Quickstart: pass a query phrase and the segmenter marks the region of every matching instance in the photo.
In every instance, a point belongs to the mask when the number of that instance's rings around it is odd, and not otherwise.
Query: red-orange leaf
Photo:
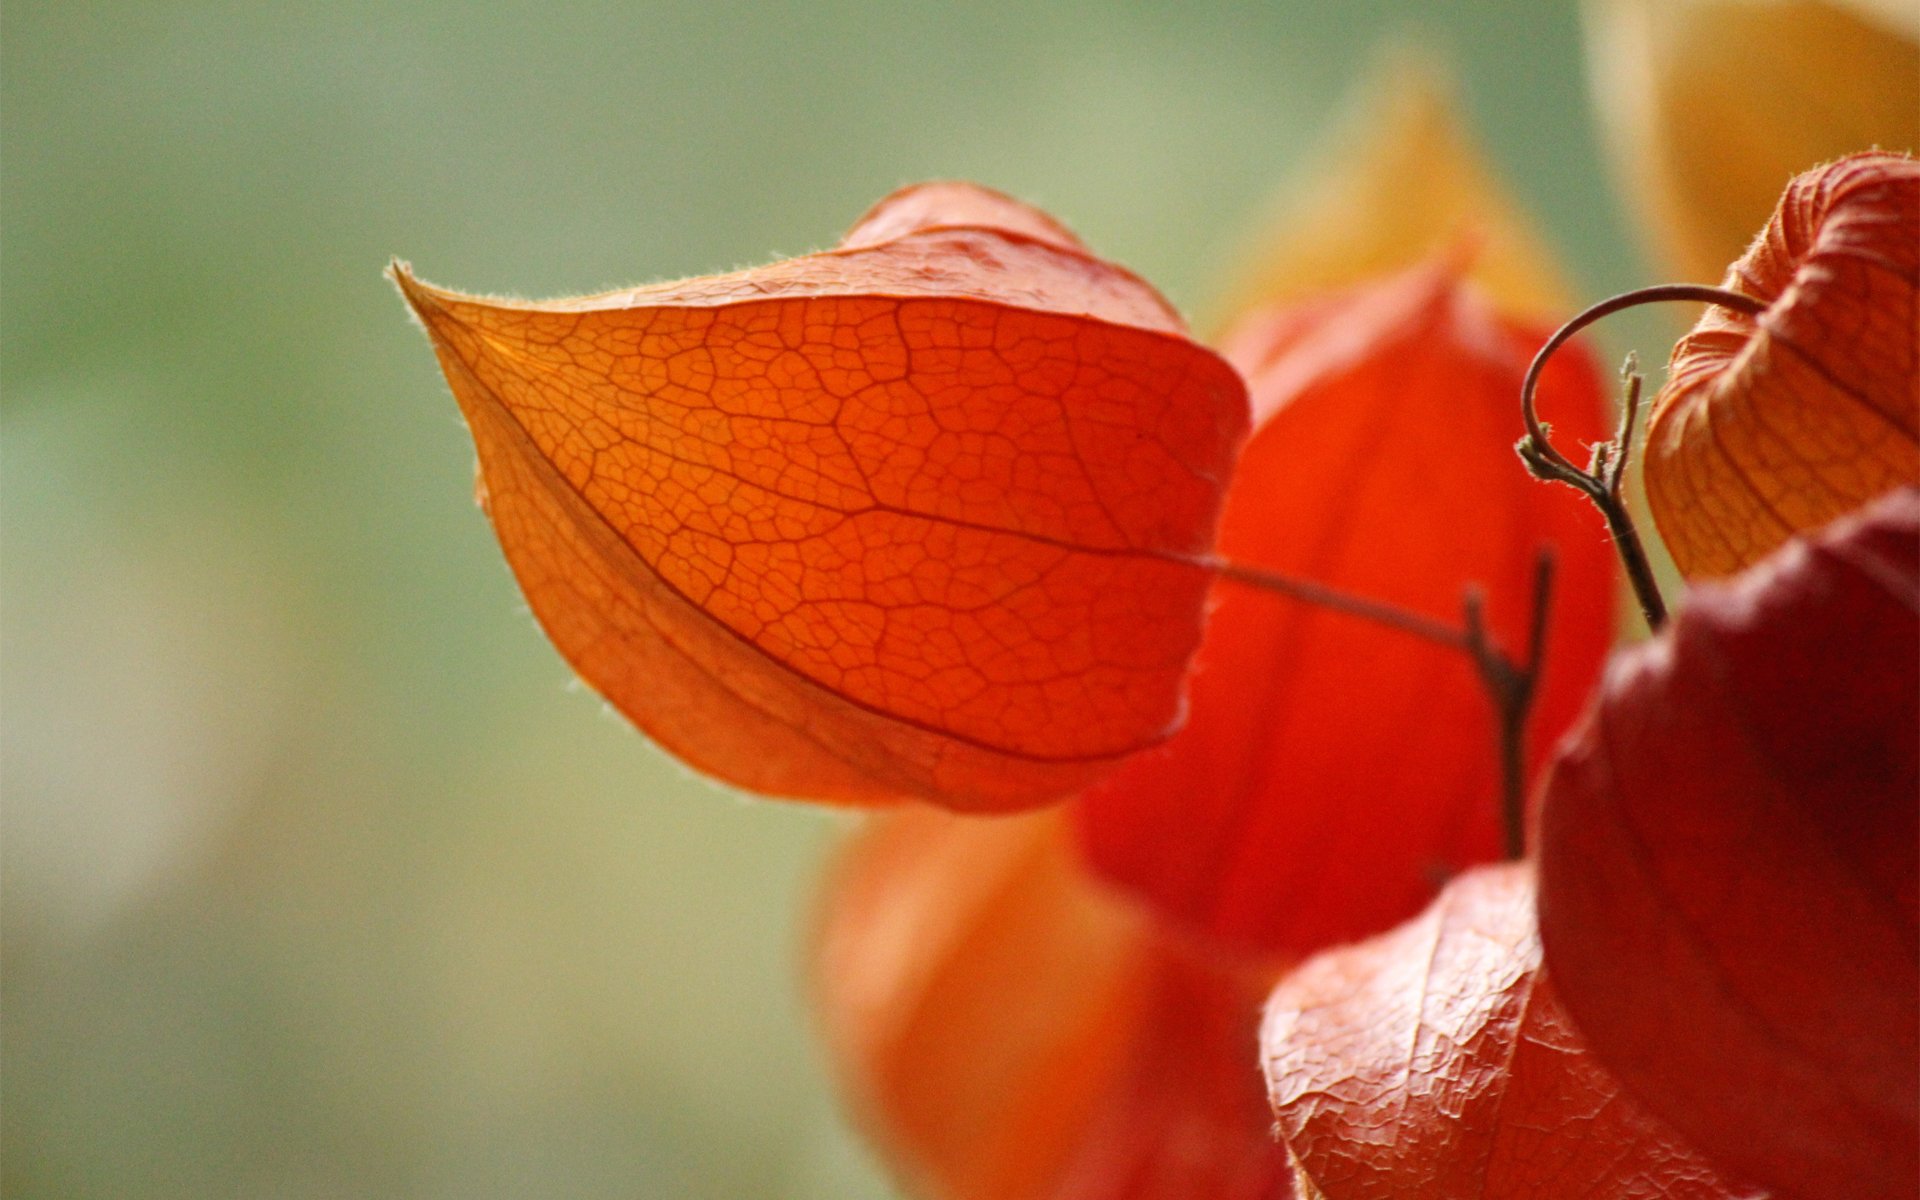
[[[652,737],[702,770],[756,791],[871,802],[918,794],[960,808],[1020,807],[1071,792],[1178,725],[1183,677],[1199,634],[1208,575],[1190,560],[1205,553],[1246,421],[1245,389],[1228,365],[1184,336],[1178,319],[1149,286],[1096,258],[1046,216],[981,188],[946,183],[903,191],[868,214],[839,249],[738,273],[536,305],[486,300],[429,287],[398,266],[394,277],[427,329],[478,446],[486,507],[536,616],[576,671]]]
[[[1910,1197],[1920,1185],[1920,665],[1920,489],[1907,488],[1810,540],[1797,540],[1727,584],[1696,587],[1665,635],[1617,659],[1587,724],[1568,742],[1548,781],[1542,820],[1540,917],[1547,959],[1582,1030],[1630,1089],[1719,1161],[1796,1197]]]
[[[1700,1200],[1757,1194],[1729,1184],[1661,1122],[1634,1104],[1586,1048],[1541,968],[1530,864],[1479,868],[1451,883],[1425,914],[1386,935],[1318,955],[1284,978],[1270,1000],[1260,1040],[1274,1112],[1303,1182],[1331,1200]]]
[[[1155,934],[1152,923],[1102,890],[1082,869],[1058,813],[986,821],[913,809],[876,818],[854,837],[829,881],[815,962],[815,990],[837,1073],[869,1135],[918,1196],[951,1200],[1275,1200],[1286,1194],[1286,1162],[1275,1145],[1251,1054],[1260,996],[1275,977],[1272,969],[1202,960]]]
[[[1672,354],[1669,381],[1654,403],[1644,469],[1649,503],[1675,563],[1688,575],[1722,575],[1750,565],[1795,532],[1818,527],[1892,487],[1920,479],[1920,162],[1906,156],[1876,152],[1851,156],[1793,179],[1761,236],[1727,274],[1726,286],[1768,305],[1757,317],[1712,307]]]
[[[1364,621],[1223,583],[1199,660],[1188,727],[1165,749],[1135,759],[1076,806],[1082,832],[1096,867],[1187,923],[1230,938],[1297,954],[1378,931],[1419,912],[1444,876],[1499,854],[1499,771],[1490,705],[1465,655]],[[1561,575],[1544,677],[1529,741],[1536,761],[1579,710],[1613,634],[1613,566],[1600,522],[1575,494],[1531,482],[1512,455],[1520,374],[1541,337],[1499,318],[1446,267],[1428,267],[1352,293],[1254,318],[1226,343],[1266,418],[1247,451],[1229,498],[1219,543],[1225,556],[1393,602],[1455,625],[1467,586],[1485,586],[1495,634],[1516,651],[1525,637],[1535,548],[1557,549]],[[1556,423],[1571,437],[1595,438],[1601,428],[1599,381],[1579,353],[1550,366]]]

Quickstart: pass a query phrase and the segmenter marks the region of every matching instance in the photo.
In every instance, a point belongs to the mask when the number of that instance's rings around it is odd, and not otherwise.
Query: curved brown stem
[[[1579,468],[1550,443],[1550,426],[1538,419],[1535,396],[1540,376],[1549,358],[1577,333],[1606,316],[1643,304],[1673,301],[1693,301],[1713,304],[1752,315],[1767,307],[1758,299],[1726,289],[1694,284],[1667,284],[1634,290],[1598,302],[1568,321],[1547,340],[1530,364],[1522,383],[1521,406],[1526,433],[1515,448],[1536,478],[1564,483],[1586,494],[1602,514],[1649,627],[1657,630],[1666,618],[1666,609],[1642,542],[1621,493],[1641,397],[1641,381],[1635,359],[1630,355],[1624,370],[1625,386],[1621,423],[1613,440],[1596,446],[1588,469]]]

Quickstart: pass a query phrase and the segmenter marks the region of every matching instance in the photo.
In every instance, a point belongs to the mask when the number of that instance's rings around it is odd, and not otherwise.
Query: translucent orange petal
[[[959,808],[1015,808],[1071,792],[1178,725],[1186,664],[1199,638],[1208,574],[1190,560],[1206,552],[1247,418],[1243,385],[1226,363],[1181,335],[1178,319],[1149,286],[1088,254],[1052,220],[985,189],[947,183],[904,192],[866,216],[845,248],[744,272],[543,304],[496,302],[430,287],[399,266],[395,278],[427,329],[478,446],[487,509],[536,616],[576,671],[653,738],[706,772],[760,792],[870,802],[917,794]]]

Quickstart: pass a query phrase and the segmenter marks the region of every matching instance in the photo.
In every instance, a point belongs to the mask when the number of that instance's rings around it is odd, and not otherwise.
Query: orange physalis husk
[[[1139,756],[1074,804],[1093,867],[1185,925],[1236,943],[1298,954],[1375,932],[1420,912],[1444,877],[1500,854],[1500,767],[1491,705],[1467,655],[1364,620],[1223,582],[1196,669],[1189,725],[1163,749]],[[1250,317],[1225,343],[1264,417],[1229,495],[1219,545],[1227,557],[1393,603],[1457,627],[1467,587],[1484,587],[1492,632],[1516,653],[1526,640],[1536,550],[1555,549],[1560,573],[1539,693],[1526,744],[1535,763],[1580,709],[1613,635],[1614,563],[1599,519],[1576,494],[1530,481],[1512,454],[1520,376],[1543,334],[1501,318],[1444,261],[1354,291]],[[1588,358],[1578,353],[1550,364],[1554,421],[1571,436],[1594,439],[1602,429],[1600,384]]]
[[[437,289],[396,264],[394,277],[428,331],[478,447],[485,505],[535,616],[577,672],[651,737],[704,772],[758,792],[867,803],[917,795],[963,809],[1019,808],[1071,793],[1178,727],[1187,665],[1199,638],[1210,575],[1202,564],[1248,417],[1243,383],[1223,360],[1185,337],[1179,317],[1140,279],[1092,256],[1050,217],[971,184],[913,187],[880,203],[836,249],[748,271],[541,304],[497,302]]]
[[[1259,1001],[1278,973],[1273,962],[1210,959],[1165,937],[1149,918],[1112,896],[1085,872],[1058,812],[985,821],[918,808],[874,817],[845,847],[825,893],[814,964],[814,988],[834,1066],[859,1121],[913,1194],[938,1200],[1279,1200],[1288,1195],[1286,1161],[1275,1144],[1252,1055]]]
[[[1657,640],[1616,657],[1587,721],[1565,742],[1545,784],[1540,841],[1540,927],[1546,960],[1593,1050],[1637,1097],[1713,1157],[1787,1196],[1824,1200],[1914,1195],[1920,1180],[1920,489],[1907,487],[1775,553],[1734,579],[1697,586]]]
[[[1895,486],[1920,477],[1920,161],[1877,151],[1843,159],[1793,179],[1760,237],[1728,273],[1724,286],[1766,304],[1758,316],[1712,307],[1673,352],[1667,384],[1654,402],[1645,462],[1646,488],[1653,515],[1676,563],[1686,575],[1724,575],[1755,562],[1795,532],[1818,527]]]
[[[1760,1191],[1732,1182],[1672,1130],[1633,1101],[1585,1044],[1541,964],[1531,863],[1477,867],[1449,884],[1424,914],[1388,933],[1313,957],[1285,977],[1270,997],[1260,1040],[1273,1111],[1300,1178],[1300,1194],[1331,1200],[1598,1200],[1764,1200]]]

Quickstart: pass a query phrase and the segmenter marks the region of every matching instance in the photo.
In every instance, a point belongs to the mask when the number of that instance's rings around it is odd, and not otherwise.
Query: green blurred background
[[[659,754],[578,685],[534,629],[471,495],[471,448],[426,345],[379,271],[397,253],[434,280],[475,291],[562,294],[745,265],[827,244],[869,203],[903,181],[968,176],[1038,201],[1188,307],[1200,306],[1384,38],[1449,52],[1471,119],[1590,294],[1640,282],[1594,145],[1573,6],[1527,2],[916,5],[884,0],[805,4],[10,4],[0,14],[0,584],[3,1186],[7,1197],[741,1197],[857,1199],[891,1194],[881,1169],[839,1117],[798,985],[812,881],[840,817],[724,794]]]

